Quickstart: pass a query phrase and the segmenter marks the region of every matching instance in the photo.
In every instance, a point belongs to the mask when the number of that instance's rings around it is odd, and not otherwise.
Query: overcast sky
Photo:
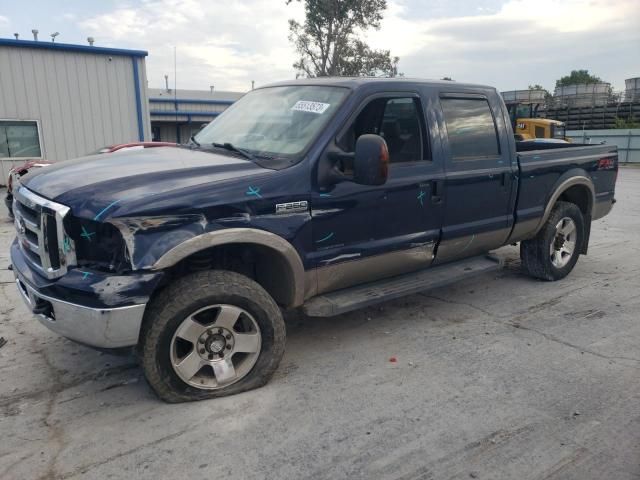
[[[640,0],[389,0],[381,30],[368,32],[367,38],[372,47],[389,49],[400,58],[400,70],[410,77],[435,78],[449,76],[456,80],[494,85],[501,90],[521,89],[538,82],[552,91],[556,79],[575,69],[586,69],[612,83],[615,90],[624,89],[624,79],[640,76]],[[140,0],[104,1],[69,0],[62,2],[0,0],[0,37],[11,38],[16,31],[22,39],[31,39],[31,28],[40,29],[40,40],[49,41],[49,33],[60,31],[59,42],[86,44],[86,36],[94,36],[97,45],[146,50],[149,87],[163,87],[165,73],[173,80],[173,50],[177,49],[177,88],[208,89],[211,84],[218,90],[248,90],[253,79],[259,85],[296,76],[292,66],[295,54],[288,40],[288,18],[302,19],[302,7],[297,1],[287,6],[285,0]]]

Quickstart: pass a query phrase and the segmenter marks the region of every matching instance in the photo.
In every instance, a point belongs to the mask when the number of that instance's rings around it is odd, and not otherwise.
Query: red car
[[[10,170],[7,185],[7,194],[5,198],[5,203],[7,207],[10,217],[13,217],[12,207],[13,199],[12,189],[17,180],[33,169],[45,167],[54,163],[46,160],[30,160],[21,165]],[[118,144],[104,147],[90,154],[90,155],[99,154],[107,154],[132,149],[140,149],[165,146],[176,146],[176,143],[166,142],[133,142],[131,143]]]

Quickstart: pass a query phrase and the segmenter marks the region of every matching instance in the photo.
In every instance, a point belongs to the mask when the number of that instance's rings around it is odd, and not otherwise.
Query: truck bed
[[[542,223],[547,208],[554,192],[558,191],[558,186],[569,179],[578,177],[590,179],[593,183],[595,200],[591,205],[585,202],[584,209],[591,209],[593,219],[600,218],[608,212],[613,202],[615,182],[617,175],[618,159],[616,146],[603,144],[597,145],[552,143],[546,144],[538,143],[516,142],[519,181],[515,214],[515,225],[509,241],[515,242],[529,238],[537,232]]]

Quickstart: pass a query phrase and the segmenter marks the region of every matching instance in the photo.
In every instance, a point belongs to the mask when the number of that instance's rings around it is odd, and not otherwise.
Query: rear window
[[[442,98],[441,103],[446,125],[453,160],[471,160],[500,155],[496,127],[487,99]]]

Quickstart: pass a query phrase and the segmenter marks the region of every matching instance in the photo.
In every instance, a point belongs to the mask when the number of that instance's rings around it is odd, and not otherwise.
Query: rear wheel
[[[268,293],[254,281],[237,273],[225,271],[196,272],[178,280],[162,292],[148,307],[141,334],[140,351],[143,369],[150,385],[163,400],[170,402],[197,400],[238,393],[264,385],[275,371],[284,352],[285,328],[280,310]]]
[[[523,268],[529,275],[545,280],[551,281],[563,278],[571,272],[577,261],[582,248],[585,237],[585,224],[582,212],[574,203],[559,201],[554,207],[548,219],[543,227],[533,239],[521,242],[520,254]]]

